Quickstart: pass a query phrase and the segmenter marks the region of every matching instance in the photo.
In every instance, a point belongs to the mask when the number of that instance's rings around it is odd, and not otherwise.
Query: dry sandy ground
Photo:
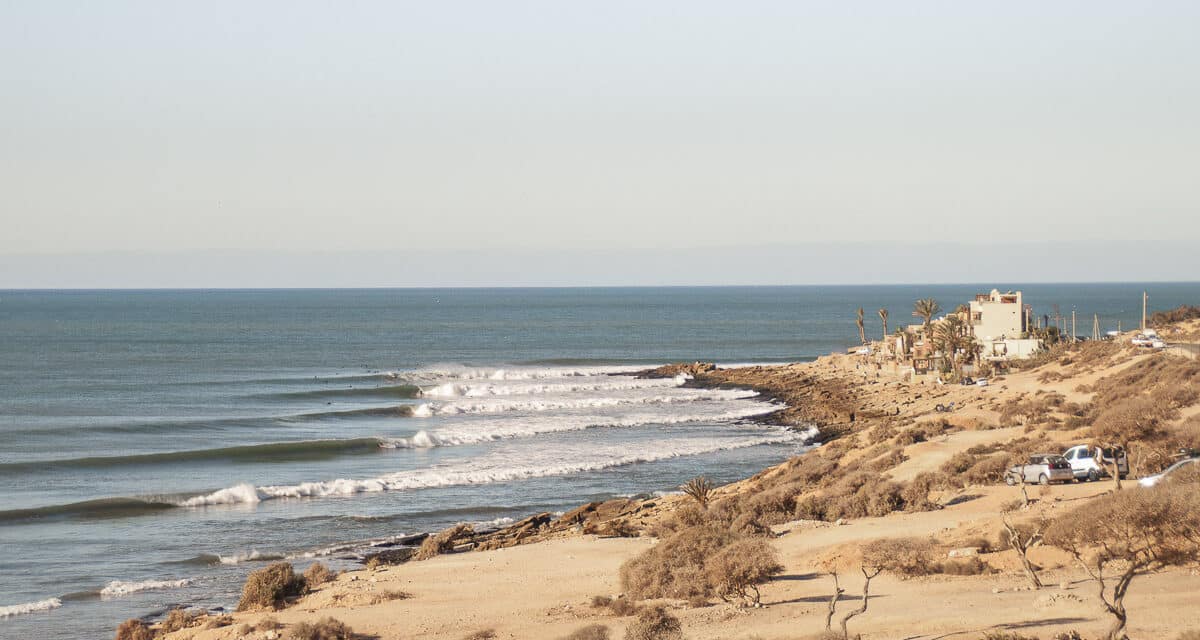
[[[273,617],[286,624],[333,615],[360,633],[385,640],[417,639],[458,640],[481,630],[494,629],[497,638],[558,638],[589,622],[607,624],[618,639],[632,618],[616,618],[589,607],[591,596],[619,594],[618,570],[621,563],[655,543],[651,538],[609,539],[581,536],[500,550],[450,555],[375,571],[350,572]],[[1018,489],[1002,486],[972,487],[941,498],[950,505],[942,510],[854,520],[841,525],[798,521],[777,528],[776,545],[785,566],[784,574],[762,588],[764,609],[740,609],[726,604],[690,609],[674,603],[688,639],[799,638],[821,631],[833,580],[816,569],[824,558],[845,557],[841,583],[848,590],[838,612],[855,608],[862,580],[851,564],[859,541],[894,536],[933,536],[943,543],[960,543],[975,536],[997,539],[1001,506],[1019,496]],[[1109,625],[1097,597],[1097,586],[1061,552],[1039,547],[1030,554],[1044,568],[1043,581],[1051,586],[1038,591],[1027,590],[1013,551],[986,554],[982,557],[1000,573],[971,577],[937,576],[904,580],[885,574],[873,581],[869,611],[851,622],[851,631],[867,638],[976,638],[987,629],[1007,629],[1049,638],[1054,632],[1074,629],[1093,637]],[[1034,373],[1014,373],[995,387],[973,388],[897,383],[894,379],[867,377],[856,391],[879,404],[902,406],[920,392],[923,404],[956,401],[955,419],[995,424],[994,399],[1051,388],[1075,397],[1074,386],[1108,372],[1102,370],[1051,386],[1037,381]],[[1129,591],[1130,635],[1136,638],[1172,638],[1184,629],[1200,629],[1200,574],[1193,568],[1137,577]],[[903,481],[922,471],[935,469],[951,456],[976,444],[1004,441],[1021,434],[1021,427],[961,431],[907,447],[908,459],[890,472]],[[1038,512],[1053,516],[1111,488],[1108,482],[1058,486],[1029,492],[1038,499],[1026,517]],[[239,634],[240,623],[261,619],[265,614],[237,614],[234,626],[212,630],[185,630],[170,637],[203,639],[264,638],[263,632]],[[408,591],[410,598],[370,604],[376,596],[390,590]],[[825,360],[811,367],[845,371],[844,364]]]
[[[557,638],[587,623],[607,623],[618,639],[631,619],[600,614],[588,604],[592,595],[619,593],[618,566],[653,543],[651,539],[599,539],[588,536],[486,552],[457,554],[371,572],[363,571],[346,575],[274,617],[286,624],[331,615],[351,625],[358,632],[389,640],[412,638],[458,640],[481,629],[495,629],[498,638]],[[983,630],[1004,628],[1048,637],[1052,632],[1076,629],[1088,636],[1100,633],[1108,624],[1096,600],[1095,585],[1052,549],[1035,550],[1034,559],[1045,567],[1043,581],[1054,586],[1029,592],[1011,551],[984,555],[989,563],[1005,569],[999,574],[977,577],[941,576],[903,580],[885,574],[873,582],[869,611],[851,622],[851,630],[868,638],[974,638]],[[887,536],[934,535],[945,538],[985,533],[995,538],[995,515],[1001,503],[1013,499],[1012,488],[990,487],[966,494],[966,500],[941,511],[861,519],[840,526],[807,522],[785,524],[775,542],[786,568],[784,574],[763,588],[764,609],[739,609],[723,604],[698,609],[676,608],[688,638],[797,638],[820,631],[833,581],[814,567],[816,560],[841,551],[851,556],[856,542]],[[1130,633],[1135,638],[1170,638],[1181,629],[1200,629],[1200,577],[1193,572],[1179,571],[1137,578],[1129,595]],[[1104,483],[1055,487],[1041,500],[1051,511],[1067,507],[1077,498],[1106,490]],[[173,638],[240,638],[236,625],[225,629],[181,632]],[[860,595],[861,577],[848,568],[841,575],[849,600]],[[411,592],[412,598],[370,605],[371,596],[390,590]],[[262,614],[238,614],[238,623],[259,618]],[[839,611],[854,609],[858,602],[843,600]]]

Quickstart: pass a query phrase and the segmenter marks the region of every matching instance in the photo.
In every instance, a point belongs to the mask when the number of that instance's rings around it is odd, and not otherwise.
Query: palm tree
[[[882,323],[882,336],[885,341],[888,335],[888,319],[889,313],[886,308],[882,308],[878,310],[878,314],[881,319]]]
[[[862,344],[866,344],[864,318],[865,318],[864,309],[860,307],[857,309],[856,316],[856,323],[860,336],[860,340]]]
[[[927,339],[933,339],[930,330],[931,318],[940,312],[941,308],[935,299],[932,298],[918,299],[914,304],[914,316],[923,318],[924,322],[924,334]]]
[[[970,345],[966,335],[965,326],[960,316],[956,315],[950,315],[940,322],[936,329],[935,343],[942,352],[944,356],[948,356],[955,373],[961,375],[961,362],[959,356],[959,351],[968,349]]]

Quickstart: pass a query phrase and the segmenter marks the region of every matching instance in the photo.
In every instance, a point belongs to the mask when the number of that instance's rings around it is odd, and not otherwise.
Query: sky
[[[1200,260],[1190,247],[1200,235],[1200,2],[1057,2],[452,2],[49,2],[8,0],[0,12],[0,286],[313,286],[750,283],[963,281],[938,256],[1044,255],[1048,246],[1079,280],[1195,279]],[[1048,274],[1012,276],[1013,263],[994,259],[980,277],[1062,281]],[[855,259],[853,270],[817,269],[800,255]],[[681,269],[685,262],[732,256],[721,269]]]

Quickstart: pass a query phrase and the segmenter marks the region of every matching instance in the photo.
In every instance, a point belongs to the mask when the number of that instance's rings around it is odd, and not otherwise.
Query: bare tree
[[[1162,433],[1162,422],[1177,415],[1177,411],[1143,396],[1123,399],[1102,410],[1096,418],[1091,430],[1093,436],[1104,449],[1112,450],[1111,465],[1116,488],[1121,489],[1121,478],[1118,459],[1120,451],[1129,452],[1133,443],[1152,439]],[[1105,460],[1101,451],[1101,464]]]
[[[825,620],[825,627],[826,631],[831,631],[832,620],[835,614],[837,604],[841,596],[845,592],[844,588],[840,587],[838,574],[836,568],[829,571],[833,579],[835,588],[828,605],[828,609]]]
[[[861,307],[856,310],[856,324],[860,337],[861,344],[868,344],[865,335],[865,314],[864,309]]]
[[[1029,549],[1041,543],[1044,535],[1044,531],[1048,524],[1045,520],[1040,519],[1032,523],[1013,523],[1007,512],[1002,517],[1002,523],[1010,546],[1017,552],[1024,571],[1032,587],[1039,589],[1044,586],[1037,573],[1037,569],[1028,557]]]
[[[1047,543],[1067,550],[1098,584],[1100,601],[1114,619],[1105,639],[1123,640],[1128,617],[1125,599],[1134,576],[1164,567],[1181,565],[1195,560],[1200,554],[1200,486],[1184,485],[1167,486],[1128,492],[1119,491],[1091,501],[1056,518],[1046,530],[1044,537]]]
[[[886,308],[881,308],[878,310],[878,314],[881,320],[882,326],[882,339],[886,341],[888,336],[888,321],[889,313]]]

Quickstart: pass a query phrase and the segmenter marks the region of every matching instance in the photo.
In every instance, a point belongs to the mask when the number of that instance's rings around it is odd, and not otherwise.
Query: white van
[[[1113,457],[1115,452],[1118,471],[1122,480],[1128,475],[1128,461],[1125,452],[1120,449],[1104,449],[1083,443],[1069,449],[1062,454],[1070,464],[1075,478],[1079,480],[1095,481],[1103,477],[1111,477],[1110,469],[1113,463]]]

